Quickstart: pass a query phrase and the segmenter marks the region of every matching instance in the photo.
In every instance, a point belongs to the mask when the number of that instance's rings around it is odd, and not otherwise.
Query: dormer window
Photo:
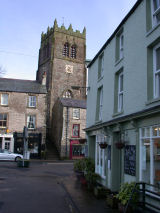
[[[69,57],[69,43],[67,41],[64,45],[63,52],[63,56]]]
[[[71,47],[71,58],[76,58],[76,47],[77,46],[73,45]]]

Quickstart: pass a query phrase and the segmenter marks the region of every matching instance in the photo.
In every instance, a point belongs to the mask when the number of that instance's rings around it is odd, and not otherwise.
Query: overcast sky
[[[59,26],[61,26],[64,20],[65,27],[68,28],[71,22],[74,31],[77,30],[83,31],[85,25],[87,36],[86,40],[87,50],[86,49],[87,59],[92,59],[110,36],[125,16],[133,6],[137,0],[0,0],[1,9],[0,18],[0,65],[7,71],[4,77],[11,78],[28,79],[35,80],[36,76],[36,72],[38,65],[38,53],[40,46],[41,33],[47,31],[47,26],[52,27],[56,18]]]

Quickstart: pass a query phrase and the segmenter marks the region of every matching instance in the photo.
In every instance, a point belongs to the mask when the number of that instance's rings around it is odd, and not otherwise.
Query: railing
[[[134,193],[138,193],[139,197],[139,200],[137,204],[139,208],[141,208],[143,210],[147,209],[154,212],[160,212],[160,187],[150,184],[142,182],[137,182],[139,183],[135,183],[135,185],[133,189],[129,200],[124,211],[124,213],[126,213],[129,205],[131,204]],[[158,205],[155,204],[158,203]]]

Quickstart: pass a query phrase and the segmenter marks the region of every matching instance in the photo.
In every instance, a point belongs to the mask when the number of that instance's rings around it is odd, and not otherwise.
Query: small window
[[[75,108],[74,110],[73,108],[73,119],[80,119],[80,109],[79,108]]]
[[[72,94],[71,91],[68,90],[63,93],[63,98],[72,98]]]
[[[118,79],[118,112],[121,112],[123,108],[123,73],[120,73]]]
[[[154,96],[155,98],[159,98],[160,96],[160,44],[156,46],[153,50],[153,63],[154,61],[153,65],[154,69],[153,67],[154,71]]]
[[[104,53],[100,55],[99,60],[98,74],[98,79],[102,77],[104,72]]]
[[[124,56],[124,39],[123,30],[122,28],[118,34],[117,33],[116,40],[116,61],[115,59],[116,62],[123,58]]]
[[[3,105],[7,106],[8,104],[8,94],[1,94],[1,105]]]
[[[77,46],[73,45],[71,47],[71,58],[76,58],[76,47]]]
[[[6,128],[7,126],[7,114],[2,114],[1,112],[0,117],[0,128]]]
[[[78,124],[73,124],[73,135],[72,133],[73,137],[79,137],[80,131],[80,125]]]
[[[31,107],[36,107],[36,96],[29,96],[29,101],[28,106]]]
[[[64,44],[63,51],[63,56],[69,57],[69,44],[67,42]]]
[[[103,104],[103,87],[99,87],[101,88],[98,88],[97,95],[97,99],[96,114],[96,121],[101,121],[102,120],[102,116]]]
[[[30,129],[35,129],[35,124],[36,116],[34,115],[28,115],[27,118],[27,128]]]
[[[152,4],[153,18],[153,26],[157,25],[160,21],[160,0],[152,0]]]
[[[120,59],[123,58],[123,45],[124,37],[122,33],[119,37],[119,57]]]

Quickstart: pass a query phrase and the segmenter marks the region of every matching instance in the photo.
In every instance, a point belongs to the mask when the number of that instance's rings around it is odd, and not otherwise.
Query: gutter
[[[89,127],[84,129],[84,131],[88,132],[91,131],[99,129],[105,126],[113,125],[119,123],[121,123],[135,119],[139,119],[145,117],[149,115],[154,115],[152,114],[160,113],[160,105],[156,105],[158,106],[155,106],[151,108],[147,109],[134,113],[124,116],[114,119],[110,120],[106,122],[100,123],[96,125],[93,125]]]

